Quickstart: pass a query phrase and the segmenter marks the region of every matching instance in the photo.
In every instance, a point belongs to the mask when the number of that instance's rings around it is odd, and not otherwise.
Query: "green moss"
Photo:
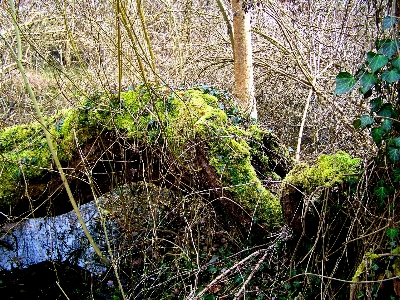
[[[315,165],[311,166],[304,163],[301,163],[295,166],[285,179],[286,182],[303,189],[307,192],[312,192],[316,187],[321,186],[331,187],[336,184],[341,184],[346,179],[359,173],[360,159],[352,157],[343,151],[340,151],[332,155],[321,155]]]
[[[82,99],[81,105],[77,108],[60,112],[55,116],[46,120],[46,126],[51,133],[57,145],[58,154],[62,162],[68,162],[76,152],[76,144],[82,145],[108,131],[113,132],[118,131],[120,135],[148,145],[167,144],[168,150],[180,161],[190,154],[187,148],[193,140],[204,144],[209,155],[209,162],[220,176],[222,184],[230,191],[241,206],[262,223],[274,226],[282,222],[279,199],[263,186],[252,164],[252,158],[257,156],[263,170],[272,177],[278,176],[268,169],[271,159],[259,146],[268,142],[274,153],[283,153],[273,136],[252,124],[247,130],[237,124],[240,118],[224,111],[217,95],[210,95],[208,90],[199,88],[173,92],[164,87],[153,87],[149,89],[141,86],[133,90],[122,93],[120,103],[117,96],[108,94],[96,95],[88,99]],[[16,190],[14,186],[24,184],[24,179],[28,181],[41,175],[44,170],[52,167],[50,154],[40,125],[36,123],[16,126],[0,130],[0,147],[4,164],[0,180],[0,202],[9,202],[22,194],[23,189]]]
[[[263,186],[251,162],[252,155],[251,152],[252,149],[249,144],[252,136],[252,132],[246,131],[237,126],[229,126],[220,129],[222,137],[214,140],[210,145],[210,163],[216,170],[221,177],[224,185],[228,187],[228,190],[234,194],[236,200],[244,207],[248,208],[254,215],[255,220],[272,227],[281,225],[283,221],[279,199]],[[263,158],[268,162],[268,158],[261,157]]]
[[[392,264],[393,270],[394,277],[395,276],[397,277],[400,276],[400,258],[396,258],[393,265]]]
[[[352,281],[357,282],[359,281],[360,277],[362,274],[366,269],[366,261],[372,262],[372,261],[381,257],[379,254],[376,254],[372,252],[366,252],[364,256],[362,261],[358,266],[354,275],[352,279]]]
[[[398,246],[392,250],[391,253],[394,254],[400,254],[400,246]]]
[[[378,258],[381,256],[378,254],[376,254],[372,252],[368,252],[364,255],[370,260],[373,260]]]
[[[358,282],[361,275],[365,270],[366,268],[366,264],[364,259],[358,266],[356,271],[352,279],[353,282]]]
[[[396,277],[400,276],[400,258],[397,257],[394,261],[394,264],[392,265],[393,269],[393,273]],[[398,246],[392,250],[391,253],[396,255],[400,254],[400,246]]]

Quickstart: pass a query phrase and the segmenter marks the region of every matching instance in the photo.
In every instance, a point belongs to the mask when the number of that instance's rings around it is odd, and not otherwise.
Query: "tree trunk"
[[[257,114],[256,103],[254,95],[253,68],[252,61],[252,56],[250,16],[249,12],[246,13],[243,7],[243,0],[232,0],[232,1],[234,36],[234,60],[235,82],[235,89],[234,93],[240,107],[253,118],[257,118]]]

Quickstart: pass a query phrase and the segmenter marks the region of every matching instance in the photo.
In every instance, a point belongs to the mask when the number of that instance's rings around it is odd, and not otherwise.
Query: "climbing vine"
[[[354,127],[359,130],[367,130],[377,148],[373,163],[364,170],[365,178],[358,186],[363,186],[365,191],[360,199],[375,216],[372,222],[381,222],[378,229],[374,227],[375,232],[381,231],[379,242],[366,238],[364,244],[369,243],[352,279],[353,283],[350,288],[350,299],[361,298],[369,294],[374,298],[378,296],[378,292],[384,288],[385,283],[372,282],[374,278],[384,278],[389,281],[394,280],[392,291],[390,295],[391,299],[400,294],[395,277],[399,276],[397,255],[399,238],[398,207],[396,200],[400,179],[400,102],[400,64],[399,39],[391,34],[398,21],[396,17],[388,16],[383,19],[382,25],[383,37],[375,42],[375,48],[366,54],[366,59],[358,68],[354,75],[347,72],[341,72],[337,75],[335,94],[346,94],[357,89],[363,101],[362,105],[366,106],[368,110],[365,114],[356,117],[353,123]],[[363,284],[357,283],[364,280]]]

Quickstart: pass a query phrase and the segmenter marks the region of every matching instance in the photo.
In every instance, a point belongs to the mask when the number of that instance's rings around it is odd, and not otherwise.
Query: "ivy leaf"
[[[371,108],[371,112],[377,112],[381,107],[383,103],[382,99],[380,98],[376,98],[370,101]]]
[[[381,146],[383,134],[384,134],[384,130],[380,127],[376,127],[371,130],[371,135],[373,139],[373,140],[379,148]]]
[[[391,58],[397,51],[397,46],[395,41],[389,39],[385,39],[377,42],[378,53],[386,56],[389,58]]]
[[[392,162],[396,162],[396,161],[400,160],[400,152],[398,148],[389,147],[387,152],[387,156]]]
[[[380,201],[381,203],[389,194],[389,190],[384,186],[379,186],[374,188],[374,193]]]
[[[393,26],[393,25],[397,23],[397,18],[395,17],[387,16],[385,17],[384,17],[382,26],[382,30],[384,30],[388,29]]]
[[[393,59],[392,62],[391,61],[393,67],[399,70],[400,70],[400,58],[398,57],[397,57]]]
[[[243,282],[243,276],[238,274],[239,275],[236,275],[235,279],[235,283],[239,284]]]
[[[395,173],[393,173],[394,175],[394,182],[399,182],[400,180],[400,168],[395,168],[393,172]]]
[[[398,81],[400,78],[400,74],[399,70],[395,68],[396,69],[388,70],[384,71],[382,75],[382,79],[389,83],[392,83]]]
[[[354,75],[354,77],[359,78],[364,74],[366,70],[365,68],[365,64],[360,65],[357,69],[357,70]]]
[[[371,89],[371,88],[377,81],[377,75],[369,72],[365,72],[360,79],[360,83],[362,86],[362,93],[364,94]]]
[[[371,51],[367,53],[366,63],[367,61],[367,63],[371,63],[372,59],[377,55],[375,52]]]
[[[388,118],[392,117],[392,113],[393,109],[392,110],[392,105],[388,103],[387,103],[383,105],[382,106],[378,112],[377,110],[377,115],[382,117],[386,117]]]
[[[393,239],[397,238],[399,233],[399,229],[397,228],[387,228],[386,231],[387,236],[391,239],[393,240]]]
[[[374,123],[374,118],[372,118],[372,117],[368,115],[364,115],[360,117],[360,126],[358,127],[363,128],[364,128]]]
[[[384,119],[381,126],[386,133],[390,131],[392,127],[393,123],[393,120],[389,119]]]
[[[388,63],[388,58],[384,55],[379,54],[375,54],[373,58],[371,60],[369,66],[372,72],[374,73],[378,70],[384,66]]]
[[[335,82],[336,80],[336,85],[335,94],[344,94],[352,90],[356,82],[355,78],[349,73],[347,72],[340,72],[336,77]]]
[[[361,126],[361,120],[360,119],[356,119],[353,121],[353,125],[355,129],[359,129]]]
[[[396,147],[400,147],[400,137],[396,137],[396,138],[391,139],[391,143],[392,141],[393,143]]]

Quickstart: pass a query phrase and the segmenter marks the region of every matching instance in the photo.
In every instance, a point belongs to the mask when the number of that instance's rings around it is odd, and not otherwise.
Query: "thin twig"
[[[242,293],[244,290],[246,285],[248,284],[260,267],[262,262],[263,262],[266,257],[268,253],[266,250],[264,254],[262,257],[257,263],[257,264],[252,271],[246,280],[243,284],[241,289],[236,293],[235,298],[235,299],[239,299],[239,297]]]
[[[253,253],[242,260],[221,274],[217,277],[210,283],[197,295],[192,299],[195,300],[200,298],[211,288],[217,283],[227,276],[230,273],[234,270],[241,266],[243,264],[250,259],[260,254],[261,253],[266,251],[264,248]]]

